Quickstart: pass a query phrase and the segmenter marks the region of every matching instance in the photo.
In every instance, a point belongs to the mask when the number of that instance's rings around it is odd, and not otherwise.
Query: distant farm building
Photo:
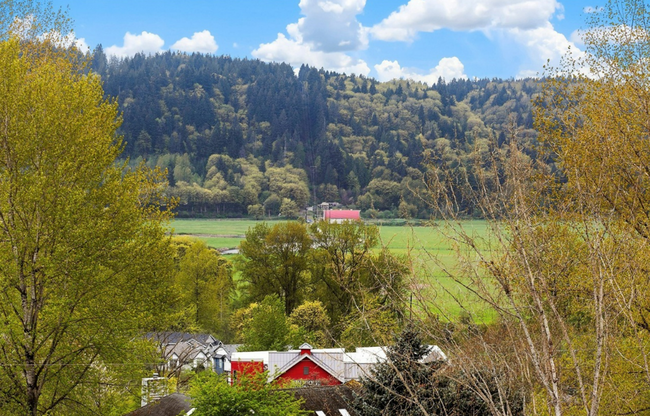
[[[328,221],[331,223],[341,223],[345,221],[355,221],[360,220],[360,210],[323,210],[323,220]]]

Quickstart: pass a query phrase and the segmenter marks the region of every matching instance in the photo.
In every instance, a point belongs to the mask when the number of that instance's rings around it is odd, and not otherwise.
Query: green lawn
[[[410,255],[414,272],[420,282],[419,289],[425,291],[426,307],[445,317],[456,319],[464,313],[455,298],[468,305],[467,312],[475,314],[478,320],[488,322],[493,319],[493,311],[484,311],[479,303],[474,301],[470,293],[445,273],[443,267],[458,274],[457,268],[458,264],[454,241],[446,236],[455,234],[443,223],[436,223],[429,226],[410,227],[406,226],[383,226],[379,224],[381,243],[397,254]],[[247,230],[259,222],[250,220],[177,219],[171,225],[176,234],[193,236],[207,242],[209,246],[217,248],[236,248]],[[476,237],[479,241],[488,237],[487,222],[478,220],[462,221],[454,226],[462,228],[468,235]]]

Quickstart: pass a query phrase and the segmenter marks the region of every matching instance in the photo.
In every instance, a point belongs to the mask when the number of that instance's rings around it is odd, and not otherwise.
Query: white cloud
[[[107,55],[119,57],[125,57],[132,56],[138,53],[152,54],[161,52],[164,41],[161,37],[155,34],[144,31],[140,35],[127,32],[124,37],[124,42],[123,46],[118,46],[114,45],[104,49]]]
[[[287,27],[287,31],[291,37],[300,42],[311,44],[314,50],[326,52],[336,52],[367,49],[368,43],[367,30],[357,21],[356,16],[362,12],[365,6],[366,0],[301,0],[299,6],[304,17],[299,19],[297,23],[292,24]]]
[[[81,51],[81,52],[86,53],[90,51],[90,46],[86,43],[85,38],[76,38],[74,41],[75,47]]]
[[[351,56],[345,53],[366,49],[368,45],[368,29],[364,27],[357,21],[356,16],[362,12],[365,6],[366,0],[301,0],[299,4],[303,16],[296,22],[286,26],[288,37],[281,33],[273,42],[262,44],[251,53],[254,57],[267,61],[286,62],[295,67],[305,64],[333,71],[366,75],[371,71],[365,61]]]
[[[436,67],[430,70],[429,74],[420,74],[415,70],[401,67],[397,61],[392,61],[384,60],[381,64],[373,66],[378,74],[378,80],[383,82],[401,78],[424,82],[431,86],[437,82],[440,77],[448,81],[455,79],[468,78],[464,72],[464,66],[460,60],[456,57],[449,57],[441,59]]]
[[[440,29],[469,32],[481,31],[490,39],[496,39],[508,47],[520,48],[526,58],[518,76],[530,76],[542,71],[545,63],[550,60],[552,65],[558,65],[561,57],[568,53],[575,57],[581,56],[582,52],[577,46],[577,34],[570,40],[555,30],[551,22],[552,18],[563,19],[564,6],[557,0],[409,0],[407,4],[403,5],[378,24],[369,29],[373,39],[410,42],[416,39],[419,32],[433,32]]]
[[[77,48],[80,52],[85,53],[90,52],[90,47],[86,44],[85,38],[76,38],[75,34],[71,30],[67,35],[63,36],[60,32],[54,31],[42,34],[39,38],[43,40],[47,39],[52,42],[59,47],[68,48],[73,46]]]
[[[569,38],[570,41],[577,46],[584,46],[584,37],[585,31],[579,29],[572,32]]]
[[[487,31],[493,29],[510,29],[529,30],[537,28],[547,23],[557,11],[561,12],[564,7],[556,0],[416,0],[410,0],[407,4],[400,7],[381,22],[370,29],[372,36],[377,39],[388,41],[413,41],[419,32],[431,32],[444,28],[459,31],[474,31],[478,30]]]
[[[553,66],[559,66],[561,57],[568,56],[573,59],[580,59],[584,54],[576,45],[576,43],[566,38],[563,34],[556,32],[551,23],[547,22],[546,24],[538,28],[530,30],[511,29],[506,32],[508,36],[523,45],[529,59],[528,64],[529,68],[522,69],[517,76],[519,77],[536,76],[537,72],[541,72],[543,65],[549,62]]]
[[[364,60],[356,59],[342,52],[326,52],[314,50],[310,44],[300,42],[294,39],[288,39],[285,35],[280,33],[275,41],[270,43],[262,44],[257,49],[252,52],[253,56],[264,61],[285,62],[297,68],[302,64],[308,64],[317,68],[324,68],[332,71],[368,75],[370,69]]]
[[[74,45],[78,49],[83,53],[88,53],[90,49],[85,40],[85,38],[76,38],[74,31],[70,31],[67,35],[62,35],[60,31],[52,30],[36,36],[38,39],[51,41],[58,47],[68,48]],[[33,24],[35,19],[33,15],[29,15],[24,18],[15,18],[11,26],[12,30],[16,32],[20,37],[25,38],[35,35],[35,33],[39,28]]]
[[[208,30],[194,33],[191,38],[184,37],[172,45],[171,49],[177,50],[190,53],[193,52],[212,54],[218,50],[218,46],[214,38]]]

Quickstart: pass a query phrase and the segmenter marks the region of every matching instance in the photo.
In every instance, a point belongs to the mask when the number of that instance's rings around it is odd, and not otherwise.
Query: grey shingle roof
[[[145,406],[140,408],[123,416],[177,416],[184,415],[191,409],[190,398],[180,393],[173,393]]]

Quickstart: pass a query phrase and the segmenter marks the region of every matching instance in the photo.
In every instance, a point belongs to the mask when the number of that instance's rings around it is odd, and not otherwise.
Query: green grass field
[[[457,268],[458,262],[453,240],[446,236],[454,234],[447,225],[441,223],[418,227],[400,226],[383,226],[379,224],[381,243],[389,248],[395,254],[408,255],[412,262],[414,273],[421,283],[420,288],[425,290],[426,307],[442,316],[454,320],[465,313],[475,314],[477,320],[489,323],[493,318],[493,311],[483,310],[478,302],[473,301],[470,293],[444,272],[443,268],[458,273]],[[236,248],[247,230],[259,222],[251,220],[218,220],[196,219],[179,219],[172,222],[171,226],[177,235],[186,235],[203,240],[211,247],[220,248]],[[478,220],[462,221],[454,226],[461,226],[467,234],[481,240],[488,238],[487,222]],[[460,299],[468,307],[465,312],[455,299]]]

